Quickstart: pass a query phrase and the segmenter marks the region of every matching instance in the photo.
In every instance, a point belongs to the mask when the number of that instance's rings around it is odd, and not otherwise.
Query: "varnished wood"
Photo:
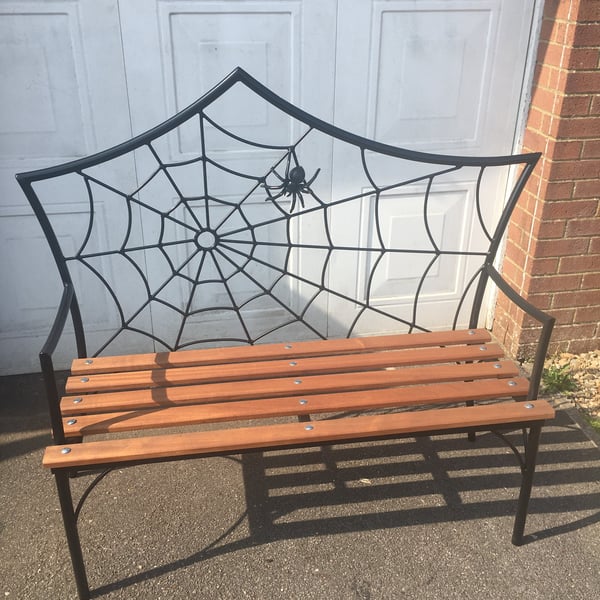
[[[500,358],[503,354],[502,349],[496,344],[465,345],[423,348],[320,357],[266,361],[243,363],[234,363],[206,366],[113,373],[71,377],[67,379],[66,389],[69,394],[158,387],[170,385],[189,385],[203,383],[235,381],[243,381],[281,377],[296,377],[327,373],[352,373],[391,367],[466,361],[488,360]]]
[[[91,359],[75,359],[72,363],[71,371],[73,375],[81,375],[116,372],[210,365],[316,356],[338,355],[390,349],[401,349],[461,344],[481,344],[492,340],[489,333],[486,329],[463,330],[390,335],[311,341],[241,346],[170,352],[98,357]]]
[[[519,373],[513,361],[503,360],[493,363],[488,362],[478,363],[431,365],[417,367],[352,373],[317,375],[295,378],[282,378],[235,382],[211,383],[200,385],[179,386],[63,397],[61,401],[61,413],[66,416],[75,415],[83,412],[92,413],[150,408],[174,405],[248,399],[281,397],[332,392],[344,392],[448,381],[458,381],[499,377],[516,377]],[[81,397],[81,402],[73,402]]]
[[[492,399],[508,396],[525,397],[528,390],[527,378],[514,378],[515,386],[509,386],[507,379],[490,379],[465,382],[443,383],[397,388],[340,393],[319,394],[302,398],[298,396],[261,400],[248,400],[162,408],[156,409],[81,415],[64,419],[63,425],[69,437],[76,436],[205,423],[349,411],[356,411],[380,408],[420,406]]]
[[[247,450],[302,445],[316,445],[327,442],[341,442],[368,438],[441,431],[462,430],[466,428],[491,427],[527,422],[538,422],[554,417],[554,411],[546,401],[532,402],[533,408],[527,408],[528,403],[507,403],[411,412],[329,420],[263,426],[223,430],[120,439],[72,444],[68,453],[61,452],[65,446],[53,446],[46,449],[43,462],[48,468],[60,468],[154,460],[219,453],[234,453]]]

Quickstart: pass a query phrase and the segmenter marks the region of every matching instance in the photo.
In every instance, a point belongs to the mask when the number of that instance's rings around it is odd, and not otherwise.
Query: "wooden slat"
[[[487,400],[506,396],[525,397],[529,387],[528,380],[521,377],[513,379],[516,385],[509,387],[506,379],[490,379],[465,382],[444,383],[378,390],[312,395],[301,403],[299,397],[238,401],[131,411],[84,415],[64,419],[63,426],[68,437],[205,423],[335,412],[363,410],[391,407],[407,407],[419,405],[451,403],[472,400]]]
[[[547,402],[539,400],[531,403],[534,408],[526,408],[528,403],[509,403],[370,416],[311,422],[312,430],[306,430],[307,423],[296,423],[223,430],[99,441],[71,445],[68,453],[62,454],[63,446],[53,446],[46,449],[43,461],[44,467],[59,468],[165,459],[187,456],[199,456],[217,453],[235,453],[239,451],[300,445],[316,445],[326,442],[341,442],[368,438],[440,431],[461,430],[467,427],[484,428],[518,423],[542,421],[554,417],[554,411]]]
[[[82,413],[92,413],[150,408],[183,404],[290,396],[331,392],[341,392],[448,381],[459,381],[499,377],[516,377],[519,373],[515,364],[507,359],[495,363],[491,362],[426,366],[393,370],[384,370],[347,374],[319,375],[297,378],[281,378],[252,381],[170,387],[64,397],[61,401],[61,413],[66,416]]]
[[[88,359],[77,359],[73,361],[71,371],[75,375],[80,375],[154,369],[158,368],[183,367],[259,361],[264,360],[345,354],[392,349],[401,349],[458,344],[481,344],[492,340],[489,332],[485,329],[465,330],[404,334],[325,340],[229,347],[117,356],[93,357],[91,364],[87,364]]]
[[[466,361],[498,359],[503,356],[503,350],[496,344],[471,346],[466,345],[398,350],[360,354],[266,361],[208,366],[126,372],[71,377],[67,380],[66,389],[68,393],[85,393],[160,387],[168,385],[187,385],[203,383],[255,380],[294,376],[298,377],[326,373],[352,373],[390,367]]]

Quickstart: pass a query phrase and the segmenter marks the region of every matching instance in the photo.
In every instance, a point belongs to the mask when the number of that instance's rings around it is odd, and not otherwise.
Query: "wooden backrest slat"
[[[239,346],[170,352],[98,357],[91,359],[77,359],[73,361],[71,371],[73,375],[82,375],[156,369],[222,364],[314,356],[322,356],[393,349],[401,349],[459,344],[481,344],[492,340],[489,332],[484,329],[448,331],[374,336],[351,338],[256,345],[252,346]]]
[[[463,430],[468,427],[488,427],[544,421],[554,416],[554,411],[547,402],[539,400],[531,403],[495,404],[443,409],[432,411],[416,411],[381,415],[314,421],[309,424],[301,422],[224,430],[209,431],[87,442],[71,445],[68,453],[60,452],[65,446],[58,445],[47,448],[43,460],[44,466],[52,468],[107,464],[166,459],[187,456],[199,456],[217,453],[235,453],[241,451],[335,442],[440,431]]]
[[[507,386],[507,380],[501,379],[476,380],[468,382],[456,382],[341,393],[317,394],[304,399],[298,396],[270,399],[250,400],[215,403],[200,405],[187,405],[158,409],[104,413],[65,418],[63,424],[68,437],[104,433],[218,422],[347,411],[357,411],[382,408],[421,406],[480,400],[489,400],[510,395],[517,398],[526,396],[529,386],[527,378],[514,378],[515,386]]]
[[[369,371],[356,373],[316,375],[298,378],[282,378],[237,382],[211,383],[199,385],[180,386],[64,397],[61,401],[61,413],[66,416],[83,412],[92,413],[138,409],[185,404],[315,394],[335,391],[342,392],[449,381],[459,381],[498,377],[516,377],[519,373],[514,363],[508,359],[494,362],[430,365],[392,370]]]
[[[282,377],[304,376],[328,373],[350,373],[391,367],[453,362],[497,359],[503,356],[503,350],[496,344],[465,345],[398,350],[297,359],[291,359],[166,369],[162,369],[69,377],[66,387],[67,393],[85,393],[159,387],[170,385],[190,385],[202,383],[255,380]]]

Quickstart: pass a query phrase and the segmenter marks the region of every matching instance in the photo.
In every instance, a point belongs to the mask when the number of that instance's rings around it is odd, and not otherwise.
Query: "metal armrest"
[[[524,298],[510,286],[498,271],[492,265],[488,264],[485,267],[487,274],[502,292],[514,303],[527,314],[542,324],[542,329],[539,337],[530,380],[530,386],[528,395],[528,399],[536,399],[538,394],[540,383],[551,335],[555,322],[555,318],[541,310]]]
[[[65,284],[60,302],[52,327],[39,355],[40,363],[44,380],[51,421],[53,439],[56,444],[60,444],[64,443],[65,438],[59,404],[60,400],[56,382],[55,372],[52,359],[52,355],[62,335],[67,318],[73,305],[74,295],[74,290],[72,284]]]

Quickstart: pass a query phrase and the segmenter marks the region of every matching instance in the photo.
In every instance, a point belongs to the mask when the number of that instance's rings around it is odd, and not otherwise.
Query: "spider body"
[[[298,164],[295,154],[289,153],[288,155],[285,174],[283,177],[273,168],[272,173],[280,180],[281,184],[272,186],[265,183],[263,185],[268,195],[267,201],[275,201],[283,196],[291,197],[290,214],[294,211],[298,201],[302,209],[305,207],[303,193],[312,193],[310,186],[315,180],[321,170],[318,168],[309,181],[306,181],[306,173],[304,168]],[[292,167],[292,157],[293,155],[295,166]]]

